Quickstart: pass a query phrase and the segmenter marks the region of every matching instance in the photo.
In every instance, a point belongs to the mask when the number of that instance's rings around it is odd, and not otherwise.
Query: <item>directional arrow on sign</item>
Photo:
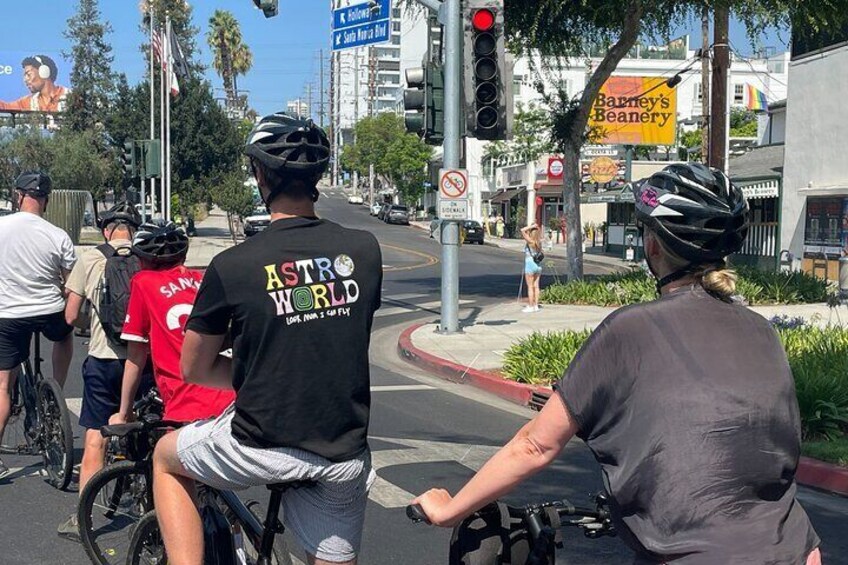
[[[346,24],[346,16],[344,12],[343,11],[340,15],[340,19],[342,24]]]

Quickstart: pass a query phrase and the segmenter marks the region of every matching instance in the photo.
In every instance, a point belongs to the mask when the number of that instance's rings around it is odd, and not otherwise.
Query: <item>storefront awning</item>
[[[492,197],[490,201],[491,204],[501,204],[509,202],[512,199],[518,196],[525,191],[525,187],[520,187],[516,188],[512,188],[499,192]]]
[[[536,197],[557,197],[561,198],[563,192],[564,186],[560,184],[536,183]]]

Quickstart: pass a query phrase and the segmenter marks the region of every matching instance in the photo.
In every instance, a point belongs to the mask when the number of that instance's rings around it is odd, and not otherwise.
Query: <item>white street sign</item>
[[[468,175],[466,170],[462,169],[441,169],[439,176],[439,198],[443,199],[451,200],[468,199]]]
[[[468,200],[439,200],[438,205],[438,217],[442,220],[465,220],[469,218],[469,205]]]

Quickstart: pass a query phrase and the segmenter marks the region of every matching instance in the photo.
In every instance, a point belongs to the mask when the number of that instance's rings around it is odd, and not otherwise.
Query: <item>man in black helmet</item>
[[[64,385],[73,352],[72,329],[65,321],[63,310],[65,306],[64,284],[76,260],[73,243],[67,233],[43,219],[48,203],[52,185],[49,176],[39,172],[21,174],[16,180],[14,197],[17,213],[0,218],[0,337],[0,445],[10,413],[10,393],[15,383],[14,370],[28,357],[33,333],[40,332],[54,343],[52,363],[53,376],[60,385]],[[0,478],[9,471],[0,460]]]
[[[280,113],[263,118],[250,134],[245,149],[273,223],[267,230],[214,258],[207,271],[188,322],[182,356],[182,372],[187,381],[236,390],[236,403],[218,419],[185,427],[159,441],[154,458],[154,497],[170,563],[199,565],[203,560],[201,522],[192,501],[193,479],[225,490],[305,479],[315,480],[315,486],[285,491],[283,499],[285,522],[315,563],[355,563],[360,544],[367,494],[373,475],[367,441],[370,401],[368,350],[373,316],[380,304],[382,261],[378,243],[371,234],[342,227],[316,217],[317,185],[329,162],[329,140],[315,124]],[[228,333],[232,340],[232,360],[220,355]]]

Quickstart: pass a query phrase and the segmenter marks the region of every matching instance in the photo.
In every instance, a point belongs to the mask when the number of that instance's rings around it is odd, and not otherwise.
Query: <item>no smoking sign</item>
[[[466,170],[458,169],[441,169],[439,176],[439,195],[441,199],[451,200],[468,199],[468,176]]]

